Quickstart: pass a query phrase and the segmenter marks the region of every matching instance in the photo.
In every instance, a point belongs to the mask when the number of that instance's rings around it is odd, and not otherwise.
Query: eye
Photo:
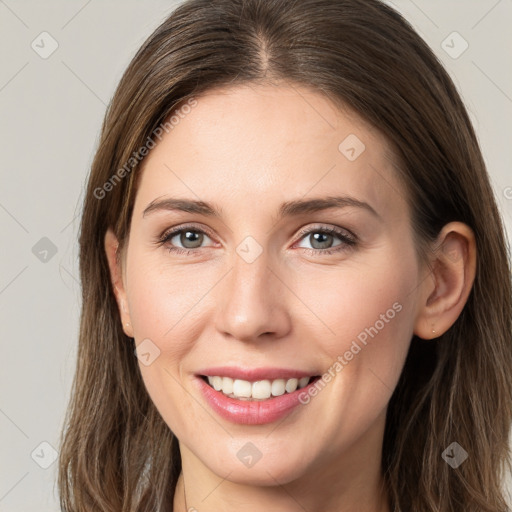
[[[357,237],[351,233],[340,228],[324,227],[321,228],[316,227],[301,231],[301,239],[310,240],[312,248],[298,246],[314,255],[322,255],[335,253],[345,251],[357,244]],[[206,231],[195,226],[182,226],[165,232],[158,240],[158,245],[166,245],[168,251],[178,254],[190,254],[197,253],[197,249],[201,248],[205,238],[211,238]],[[332,245],[336,237],[341,243]]]
[[[347,250],[357,244],[357,237],[347,231],[340,228],[324,227],[320,228],[310,228],[301,232],[301,240],[309,240],[313,248],[302,247],[312,254],[317,255],[330,254]],[[334,239],[340,240],[340,243],[333,245]]]
[[[181,227],[165,232],[162,236],[159,241],[160,244],[169,246],[167,248],[170,252],[174,252],[178,254],[187,254],[197,252],[194,250],[200,248],[205,238],[210,238],[205,231],[194,226],[181,226]],[[176,247],[177,244],[181,244],[182,247]]]

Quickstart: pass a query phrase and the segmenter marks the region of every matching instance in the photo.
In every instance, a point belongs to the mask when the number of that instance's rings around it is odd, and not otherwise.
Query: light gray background
[[[51,463],[52,446],[58,450],[59,433],[68,399],[75,363],[80,302],[77,260],[77,233],[84,184],[97,142],[104,111],[128,62],[145,39],[178,3],[171,1],[28,1],[0,0],[0,45],[3,54],[0,69],[1,163],[0,218],[2,237],[0,284],[1,340],[0,407],[0,512],[58,511],[55,462],[46,469],[40,467]],[[512,69],[512,0],[396,0],[390,3],[402,12],[441,58],[462,94],[476,128],[509,236],[512,231],[512,175],[511,171]],[[51,49],[51,38],[40,33],[47,31],[58,44],[56,51],[44,60],[31,46],[33,42],[40,53]],[[464,42],[458,35],[450,36],[455,30],[470,45],[458,58],[452,58],[463,49]],[[46,236],[57,248],[57,254],[43,252],[49,248]]]

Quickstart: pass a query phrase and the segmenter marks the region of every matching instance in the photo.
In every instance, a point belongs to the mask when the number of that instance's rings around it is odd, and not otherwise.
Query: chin
[[[272,443],[273,447],[262,453],[259,459],[255,448],[256,442],[247,441],[246,443],[237,443],[235,450],[228,447],[219,453],[209,452],[206,458],[201,461],[220,478],[225,478],[229,481],[239,484],[267,486],[283,485],[301,478],[308,473],[309,464],[306,455],[298,449],[296,454],[292,453],[280,443]],[[251,459],[251,452],[253,452],[253,458]],[[242,444],[242,449],[238,448]]]

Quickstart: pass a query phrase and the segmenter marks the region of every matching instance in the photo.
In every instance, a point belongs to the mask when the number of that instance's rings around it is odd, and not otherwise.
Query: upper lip
[[[253,382],[263,380],[272,380],[281,378],[285,379],[309,377],[315,376],[318,374],[316,373],[287,368],[265,367],[255,368],[246,368],[230,366],[224,366],[222,367],[212,367],[204,369],[198,371],[197,374],[201,376],[216,376],[229,377],[233,379],[239,379]]]

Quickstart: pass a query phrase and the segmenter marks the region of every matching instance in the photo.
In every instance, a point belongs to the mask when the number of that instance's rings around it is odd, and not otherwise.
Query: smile
[[[198,372],[195,379],[200,394],[212,410],[226,420],[233,423],[249,425],[259,425],[271,423],[285,417],[301,405],[299,398],[301,393],[308,392],[309,387],[314,386],[320,375],[291,369],[279,368],[242,368],[229,366],[204,369]]]

